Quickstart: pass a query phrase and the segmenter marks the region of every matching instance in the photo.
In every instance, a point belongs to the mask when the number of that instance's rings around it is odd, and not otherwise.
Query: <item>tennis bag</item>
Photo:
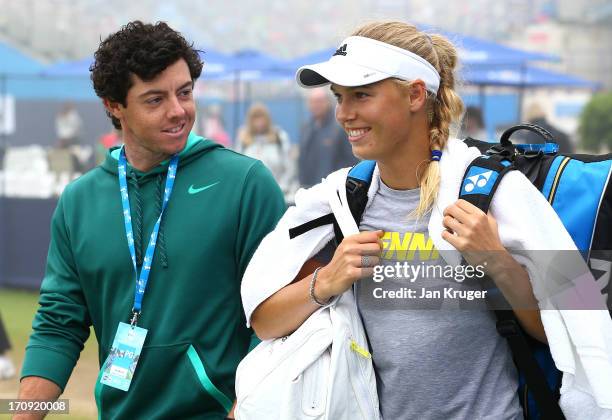
[[[491,170],[489,176],[499,174],[501,179],[509,170],[520,170],[539,189],[558,215],[577,246],[596,280],[612,314],[612,297],[610,279],[612,260],[612,195],[610,181],[612,170],[612,155],[558,154],[558,147],[550,133],[540,127],[529,124],[521,124],[510,128],[503,133],[499,145],[468,138],[464,140],[467,145],[477,147],[484,155],[474,160],[466,171],[459,196],[487,212],[499,178],[489,193],[468,193],[466,187]],[[519,372],[519,396],[526,419],[546,419],[563,418],[558,403],[562,374],[556,368],[548,347],[525,334],[519,326],[513,312],[496,310],[495,314],[498,320],[497,331],[507,339]],[[520,130],[528,130],[539,134],[545,142],[539,144],[512,144],[509,136]]]
[[[487,156],[501,156],[512,162],[513,168],[520,170],[541,192],[555,210],[583,256],[599,286],[602,294],[607,298],[608,307],[612,312],[612,302],[610,278],[612,263],[612,185],[610,181],[612,170],[612,154],[597,155],[581,154],[557,154],[558,147],[550,133],[540,127],[530,124],[520,124],[510,128],[503,133],[499,145],[468,138],[463,141],[468,145],[476,147]],[[528,130],[539,134],[545,142],[541,144],[521,144],[513,145],[510,141],[510,136],[520,130]]]
[[[610,274],[612,263],[612,195],[610,183],[612,155],[558,154],[558,147],[550,133],[540,127],[529,124],[520,124],[510,128],[503,133],[498,144],[468,138],[463,141],[469,146],[476,147],[484,154],[477,158],[467,167],[458,196],[487,212],[496,189],[505,174],[512,170],[520,170],[544,195],[557,213],[587,262],[612,312]],[[507,340],[519,373],[519,395],[525,419],[535,420],[565,419],[558,404],[562,375],[556,368],[548,347],[525,334],[512,310],[495,310],[497,332]],[[367,195],[375,165],[375,161],[362,161],[352,168],[347,177],[346,186],[348,205],[355,220],[359,225],[367,202]],[[327,214],[290,230],[290,237],[295,237],[319,226],[333,223],[337,244],[343,239],[342,233],[332,214]],[[509,137],[518,130],[528,130],[539,134],[545,141],[541,144],[512,144]],[[492,177],[496,178],[493,183],[486,182]],[[484,184],[492,187],[480,188]]]

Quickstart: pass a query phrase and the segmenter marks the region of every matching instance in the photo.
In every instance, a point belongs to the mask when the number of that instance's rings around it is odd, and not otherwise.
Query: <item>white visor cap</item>
[[[425,83],[427,90],[435,94],[439,90],[440,76],[434,67],[425,59],[409,51],[383,42],[360,36],[352,36],[345,39],[334,55],[326,62],[303,66],[296,73],[297,82],[301,87],[310,88],[322,86],[332,83],[342,86],[352,87],[370,84],[389,78],[397,78],[402,80],[411,81],[419,79]]]

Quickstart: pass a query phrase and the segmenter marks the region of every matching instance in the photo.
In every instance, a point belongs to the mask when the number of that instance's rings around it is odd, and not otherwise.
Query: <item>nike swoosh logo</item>
[[[195,188],[193,185],[193,184],[189,187],[188,192],[190,194],[196,194],[212,187],[220,183],[220,181],[219,181],[212,184],[210,184],[200,188]]]

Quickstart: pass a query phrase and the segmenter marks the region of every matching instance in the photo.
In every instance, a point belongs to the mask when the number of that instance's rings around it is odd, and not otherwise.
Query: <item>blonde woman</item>
[[[476,310],[452,310],[463,306],[461,294],[432,300],[423,295],[448,288],[465,293],[474,285],[461,279],[431,276],[410,277],[396,270],[398,263],[416,266],[447,266],[441,251],[459,251],[470,265],[478,266],[483,252],[496,253],[484,270],[514,309],[515,314],[524,330],[534,338],[545,343],[546,337],[527,268],[517,262],[506,248],[526,246],[521,238],[527,238],[540,249],[576,249],[552,210],[524,176],[516,171],[509,172],[499,186],[488,215],[457,196],[466,167],[480,153],[450,136],[451,125],[459,120],[464,106],[455,89],[455,72],[458,60],[456,48],[443,36],[421,32],[412,25],[398,22],[383,22],[364,25],[343,41],[330,61],[302,67],[297,74],[298,83],[305,88],[329,85],[337,100],[336,119],[346,132],[356,157],[377,162],[358,234],[345,237],[339,245],[334,244],[332,227],[319,227],[291,240],[286,230],[326,214],[333,205],[324,198],[332,185],[341,201],[347,169],[332,173],[323,183],[296,193],[296,206],[289,209],[276,228],[263,241],[250,263],[241,287],[246,316],[261,340],[287,336],[299,328],[309,316],[341,294],[353,289],[368,339],[374,367],[382,417],[388,419],[522,419],[523,415],[517,394],[517,374],[507,342],[496,332],[495,317],[482,301]],[[407,289],[414,289],[414,300],[394,292]],[[383,279],[374,267],[385,267]]]
[[[247,115],[247,120],[245,126],[240,129],[238,136],[237,151],[246,155],[262,161],[270,170],[279,184],[285,195],[289,194],[292,190],[294,174],[294,165],[291,161],[289,136],[284,130],[273,124],[268,108],[263,103],[255,103],[249,109]]]

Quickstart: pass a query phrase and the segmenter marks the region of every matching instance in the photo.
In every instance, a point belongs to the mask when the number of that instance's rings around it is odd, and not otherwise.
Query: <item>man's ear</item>
[[[426,103],[427,97],[427,92],[425,84],[422,80],[418,79],[411,83],[408,89],[408,93],[410,101],[410,109],[412,112],[416,112],[424,108]]]
[[[111,101],[110,99],[104,98],[103,100],[103,104],[108,113],[114,117],[118,119],[121,119],[123,107],[119,102]]]

